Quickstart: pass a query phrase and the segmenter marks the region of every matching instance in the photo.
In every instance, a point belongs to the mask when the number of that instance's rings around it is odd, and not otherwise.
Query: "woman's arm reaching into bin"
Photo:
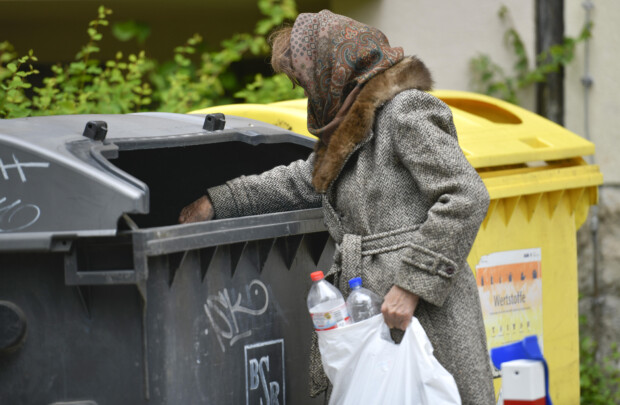
[[[243,176],[229,181],[225,184],[208,189],[207,194],[181,210],[179,218],[180,223],[198,222],[207,220],[245,216],[302,209],[317,208],[321,207],[321,197],[312,187],[311,178],[314,161],[314,153],[312,153],[307,160],[300,160],[293,162],[287,166],[279,166],[259,175]]]

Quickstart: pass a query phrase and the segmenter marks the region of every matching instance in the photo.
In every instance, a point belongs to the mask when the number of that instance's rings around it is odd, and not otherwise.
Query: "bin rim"
[[[231,142],[241,142],[250,145],[288,143],[307,148],[309,155],[315,143],[313,139],[279,127],[243,117],[226,117],[226,125],[223,130],[210,131],[203,128],[205,116],[173,113],[136,113],[132,114],[104,114],[39,116],[0,120],[0,220],[7,221],[18,214],[25,218],[18,225],[0,223],[0,251],[64,251],[67,242],[77,238],[114,236],[117,232],[118,219],[124,214],[147,214],[150,210],[150,191],[147,184],[115,166],[113,160],[123,151],[170,148]],[[88,122],[105,121],[108,130],[103,139],[96,140],[82,135]],[[41,216],[42,209],[48,213],[45,217]]]

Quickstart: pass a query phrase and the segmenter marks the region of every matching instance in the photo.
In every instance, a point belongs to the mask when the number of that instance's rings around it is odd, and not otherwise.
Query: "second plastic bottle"
[[[375,293],[367,289],[362,287],[362,280],[359,276],[348,281],[352,291],[346,302],[347,308],[353,322],[359,322],[381,313],[381,309],[382,299]]]

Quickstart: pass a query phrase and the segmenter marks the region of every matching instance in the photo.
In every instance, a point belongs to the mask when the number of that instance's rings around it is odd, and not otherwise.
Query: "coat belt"
[[[360,275],[362,258],[368,256],[398,250],[408,246],[412,243],[413,234],[421,225],[414,226],[370,235],[344,234],[340,243],[336,243],[336,249],[334,259],[336,266],[327,274],[341,273],[336,276],[342,276],[346,280]]]

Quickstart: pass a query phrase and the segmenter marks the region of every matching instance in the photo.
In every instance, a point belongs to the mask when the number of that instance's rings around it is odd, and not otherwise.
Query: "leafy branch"
[[[293,89],[289,81],[279,74],[273,77],[255,76],[254,83],[238,78],[231,72],[233,64],[248,58],[266,57],[270,51],[265,36],[272,30],[297,16],[295,0],[258,0],[258,6],[262,16],[251,33],[239,33],[223,41],[219,50],[205,51],[202,35],[196,34],[174,49],[172,62],[160,64],[148,57],[145,51],[127,55],[117,52],[111,60],[99,60],[100,44],[113,11],[103,6],[98,7],[96,18],[89,22],[87,29],[88,41],[77,53],[74,61],[67,64],[57,64],[51,67],[52,74],[42,79],[42,85],[33,87],[29,79],[40,72],[32,66],[37,60],[32,50],[20,57],[9,42],[0,42],[0,119],[36,115],[95,113],[123,113],[145,111],[186,112],[196,108],[238,101],[259,100],[266,102],[303,97],[298,89]],[[135,37],[142,43],[150,31],[146,27],[134,24],[115,24],[114,34],[125,41]]]
[[[550,73],[558,72],[560,68],[569,64],[573,59],[576,45],[590,37],[592,28],[591,24],[585,24],[577,38],[565,37],[561,44],[554,45],[536,56],[536,64],[535,68],[530,68],[530,62],[522,38],[515,28],[510,16],[509,10],[503,5],[498,14],[503,23],[508,26],[504,36],[505,41],[512,50],[516,59],[511,74],[506,73],[502,67],[493,61],[488,54],[480,54],[470,60],[470,70],[472,74],[471,83],[475,91],[500,98],[518,105],[518,91],[536,83],[546,82],[546,76]]]
[[[5,41],[0,43],[0,119],[4,116],[4,111],[12,111],[17,115],[27,115],[32,103],[25,95],[25,91],[33,86],[28,81],[28,77],[34,75],[39,74],[39,71],[33,67],[32,63],[38,61],[32,50],[26,55],[19,58],[11,44]],[[28,69],[21,69],[26,65]]]

